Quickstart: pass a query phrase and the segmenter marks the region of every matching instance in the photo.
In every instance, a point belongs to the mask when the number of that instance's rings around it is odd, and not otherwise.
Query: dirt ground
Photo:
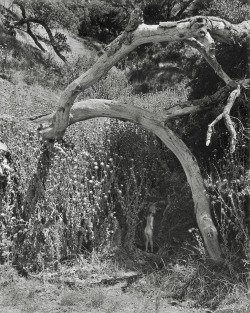
[[[142,312],[159,313],[202,313],[207,311],[203,309],[192,309],[185,307],[185,304],[181,306],[174,301],[172,306],[168,299],[161,299],[160,297],[152,298],[145,296],[141,297],[137,294],[129,293],[125,293],[121,291],[121,286],[111,286],[113,287],[102,288],[85,291],[71,291],[67,290],[63,291],[61,290],[56,293],[54,289],[50,294],[49,290],[42,292],[38,292],[34,295],[21,296],[22,292],[18,294],[17,290],[9,290],[4,292],[0,292],[0,313],[57,313],[62,312],[69,313],[112,313],[138,313]]]

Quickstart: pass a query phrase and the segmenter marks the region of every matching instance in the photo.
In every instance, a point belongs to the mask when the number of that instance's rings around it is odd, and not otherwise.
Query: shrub
[[[214,152],[213,159],[211,159],[211,172],[208,176],[206,183],[209,196],[211,200],[213,213],[219,233],[222,247],[224,254],[229,266],[249,267],[250,249],[249,227],[250,223],[249,209],[250,179],[249,171],[246,166],[245,162],[247,162],[245,159],[246,140],[243,135],[239,141],[234,154],[232,155],[229,153],[228,148],[224,149],[224,154],[218,157],[216,149]]]

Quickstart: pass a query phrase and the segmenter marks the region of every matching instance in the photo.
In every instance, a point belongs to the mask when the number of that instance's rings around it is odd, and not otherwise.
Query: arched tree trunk
[[[215,45],[212,36],[220,40],[228,43],[245,41],[250,31],[250,21],[246,21],[236,25],[230,23],[222,19],[216,17],[202,16],[197,16],[176,22],[164,22],[157,25],[147,25],[138,23],[134,31],[124,31],[109,45],[105,49],[106,52],[100,57],[92,67],[72,82],[62,93],[58,103],[58,108],[49,124],[43,124],[40,130],[40,134],[44,140],[49,139],[62,139],[69,122],[69,117],[71,108],[78,94],[95,83],[102,77],[119,61],[126,55],[142,44],[148,43],[180,41],[185,41],[197,48],[200,52],[226,84],[233,82],[224,71],[216,60],[214,47]],[[137,19],[140,21],[140,17]]]
[[[222,260],[220,247],[218,241],[217,231],[211,218],[210,205],[209,201],[205,193],[205,187],[197,161],[194,156],[182,140],[175,135],[168,127],[163,124],[161,115],[138,107],[110,100],[95,99],[91,99],[75,103],[72,108],[70,116],[69,125],[92,118],[99,117],[119,118],[131,121],[140,125],[160,138],[164,143],[176,156],[180,162],[184,170],[187,177],[187,180],[191,188],[195,212],[197,223],[204,239],[205,245],[210,256],[214,261],[218,262]],[[36,123],[49,123],[54,114],[42,117],[35,120]]]
[[[162,115],[146,111],[135,107],[119,105],[114,106],[110,102],[103,100],[98,100],[81,103],[73,105],[78,94],[95,83],[103,76],[120,60],[127,54],[142,44],[149,43],[172,41],[184,41],[197,49],[224,82],[226,84],[230,84],[234,81],[223,71],[215,56],[215,47],[214,38],[229,44],[246,41],[249,37],[250,27],[250,21],[245,21],[237,25],[232,24],[222,19],[216,17],[202,16],[191,17],[177,22],[163,22],[158,25],[147,25],[143,24],[142,13],[139,9],[135,9],[132,13],[127,27],[112,43],[105,48],[105,52],[90,69],[73,81],[62,93],[58,103],[58,107],[55,113],[40,120],[39,132],[43,140],[59,140],[63,138],[66,128],[71,124],[78,121],[100,116],[116,117],[133,121],[141,125],[156,134],[177,157],[180,161],[183,167],[192,191],[198,225],[201,231],[208,251],[211,258],[216,261],[221,261],[221,254],[217,237],[217,233],[211,218],[209,203],[204,192],[204,185],[198,165],[195,158],[187,147],[171,130],[164,126]]]

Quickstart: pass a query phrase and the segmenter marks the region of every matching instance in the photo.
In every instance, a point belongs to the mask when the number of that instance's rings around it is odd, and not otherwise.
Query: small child
[[[153,254],[153,229],[154,215],[157,209],[154,203],[149,206],[149,213],[147,217],[147,223],[144,232],[145,232],[146,242],[145,244],[146,252],[148,252],[148,245],[150,242],[151,251]]]

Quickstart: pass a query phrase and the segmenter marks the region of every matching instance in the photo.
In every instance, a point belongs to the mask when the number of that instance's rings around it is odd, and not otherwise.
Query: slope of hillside
[[[55,33],[56,30],[63,34],[67,37],[67,42],[70,46],[71,52],[67,53],[62,53],[66,58],[69,61],[76,59],[80,56],[92,57],[96,55],[98,51],[99,51],[103,48],[97,43],[90,42],[81,38],[76,35],[65,29],[59,29],[53,30],[52,28],[52,33]],[[45,30],[42,26],[38,25],[32,29],[33,33],[37,36],[41,45],[48,52],[42,53],[41,51],[37,46],[32,38],[28,34],[27,32],[20,29],[16,29],[16,40],[29,46],[34,48],[42,54],[45,58],[51,55],[59,64],[64,62],[57,56],[49,42],[49,38]],[[18,6],[12,4],[13,1],[7,0],[0,0],[0,27],[4,20],[4,15],[5,9],[11,9],[16,15],[21,17],[21,12]]]

